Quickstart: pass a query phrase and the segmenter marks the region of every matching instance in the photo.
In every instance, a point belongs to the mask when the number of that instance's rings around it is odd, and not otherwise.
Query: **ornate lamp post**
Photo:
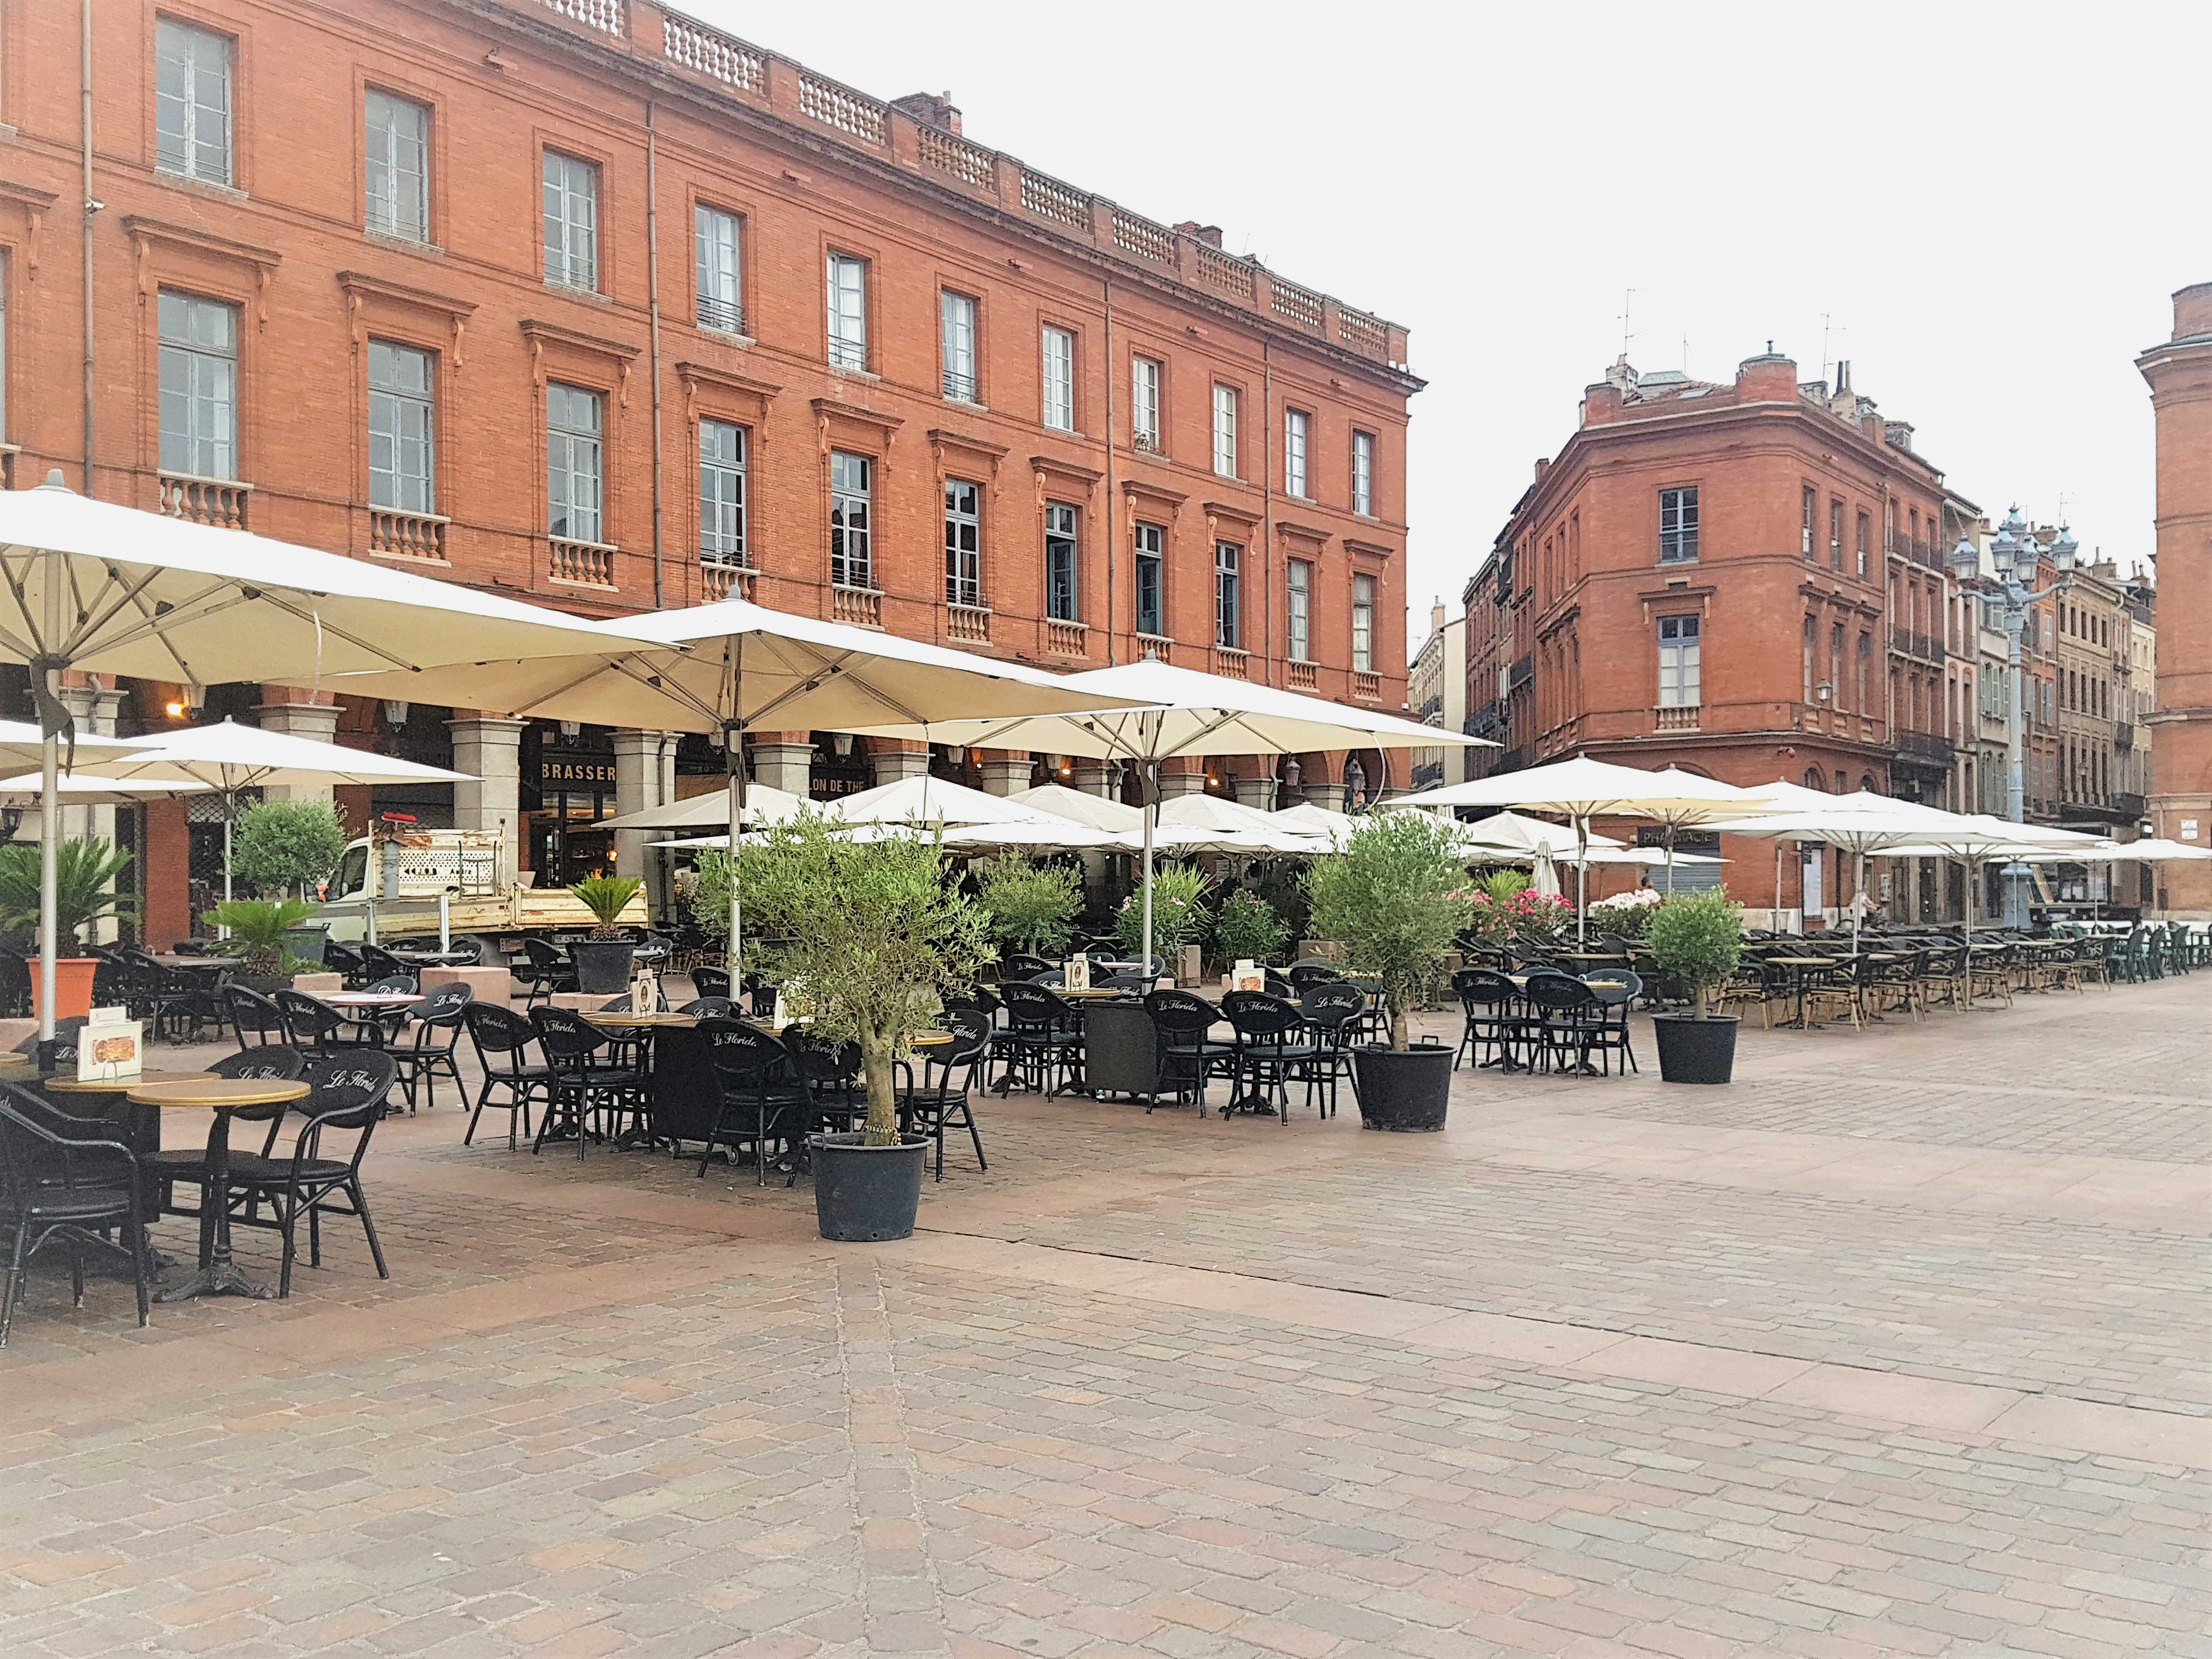
[[[2045,588],[2033,587],[2045,550],[2029,532],[2015,503],[1990,545],[1994,577],[1981,573],[1979,556],[1971,539],[1962,538],[1949,556],[1952,571],[1962,586],[2000,609],[2006,636],[2008,688],[2007,817],[2014,823],[2025,823],[2023,632],[2031,606],[2069,588],[2079,544],[2064,526],[2049,550],[2056,579]],[[2022,927],[2027,921],[2026,866],[2014,862],[2005,868],[2005,926]]]

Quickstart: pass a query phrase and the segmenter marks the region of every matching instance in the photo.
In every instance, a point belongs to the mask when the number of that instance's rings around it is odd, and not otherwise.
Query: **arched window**
[[[1808,768],[1803,777],[1803,786],[1809,789],[1826,792],[1825,774],[1818,768]]]

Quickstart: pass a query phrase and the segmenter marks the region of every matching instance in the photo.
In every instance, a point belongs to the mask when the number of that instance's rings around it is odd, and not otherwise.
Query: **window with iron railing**
[[[827,356],[833,367],[865,372],[869,366],[866,313],[867,261],[854,256],[832,252],[827,259]]]
[[[747,566],[747,493],[748,433],[744,427],[725,421],[703,418],[699,424],[700,556],[704,563],[739,567]]]
[[[228,37],[162,15],[155,20],[155,167],[161,172],[224,186],[234,183],[233,125],[233,40]]]
[[[981,574],[981,485],[968,481],[948,477],[945,485],[945,532],[946,603],[954,605],[981,609],[984,604]]]
[[[597,236],[599,174],[597,164],[548,149],[543,152],[543,206],[544,278],[549,283],[592,292],[598,289]]]
[[[370,231],[419,243],[429,238],[429,109],[421,104],[371,88],[365,90],[365,223]]]
[[[696,206],[695,220],[695,270],[696,318],[701,325],[741,336],[747,331],[742,288],[742,222],[737,214],[702,203]]]
[[[942,365],[942,394],[947,398],[973,404],[981,402],[977,368],[977,301],[971,296],[951,290],[940,292],[940,325]]]

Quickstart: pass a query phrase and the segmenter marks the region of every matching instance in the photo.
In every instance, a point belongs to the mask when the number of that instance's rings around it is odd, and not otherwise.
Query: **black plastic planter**
[[[1656,1015],[1653,1019],[1662,1078],[1667,1083],[1725,1085],[1731,1081],[1738,1018],[1733,1016]]]
[[[1364,1127],[1395,1132],[1441,1132],[1445,1123],[1451,1076],[1452,1051],[1439,1045],[1420,1044],[1401,1052],[1381,1046],[1356,1048],[1353,1058],[1358,1103]]]
[[[579,992],[586,994],[616,996],[629,991],[635,946],[628,941],[577,941],[568,947],[576,972]]]
[[[818,1134],[809,1139],[820,1236],[833,1242],[878,1242],[908,1238],[914,1231],[929,1144],[927,1137],[908,1134],[896,1146],[867,1146],[864,1131]]]

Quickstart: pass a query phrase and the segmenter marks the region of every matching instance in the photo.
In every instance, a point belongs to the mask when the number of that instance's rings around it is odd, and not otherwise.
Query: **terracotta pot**
[[[59,957],[56,963],[56,1020],[84,1017],[89,1014],[92,1006],[94,974],[99,963],[96,958]],[[44,978],[40,962],[35,954],[30,960],[33,1017],[42,1018]]]

